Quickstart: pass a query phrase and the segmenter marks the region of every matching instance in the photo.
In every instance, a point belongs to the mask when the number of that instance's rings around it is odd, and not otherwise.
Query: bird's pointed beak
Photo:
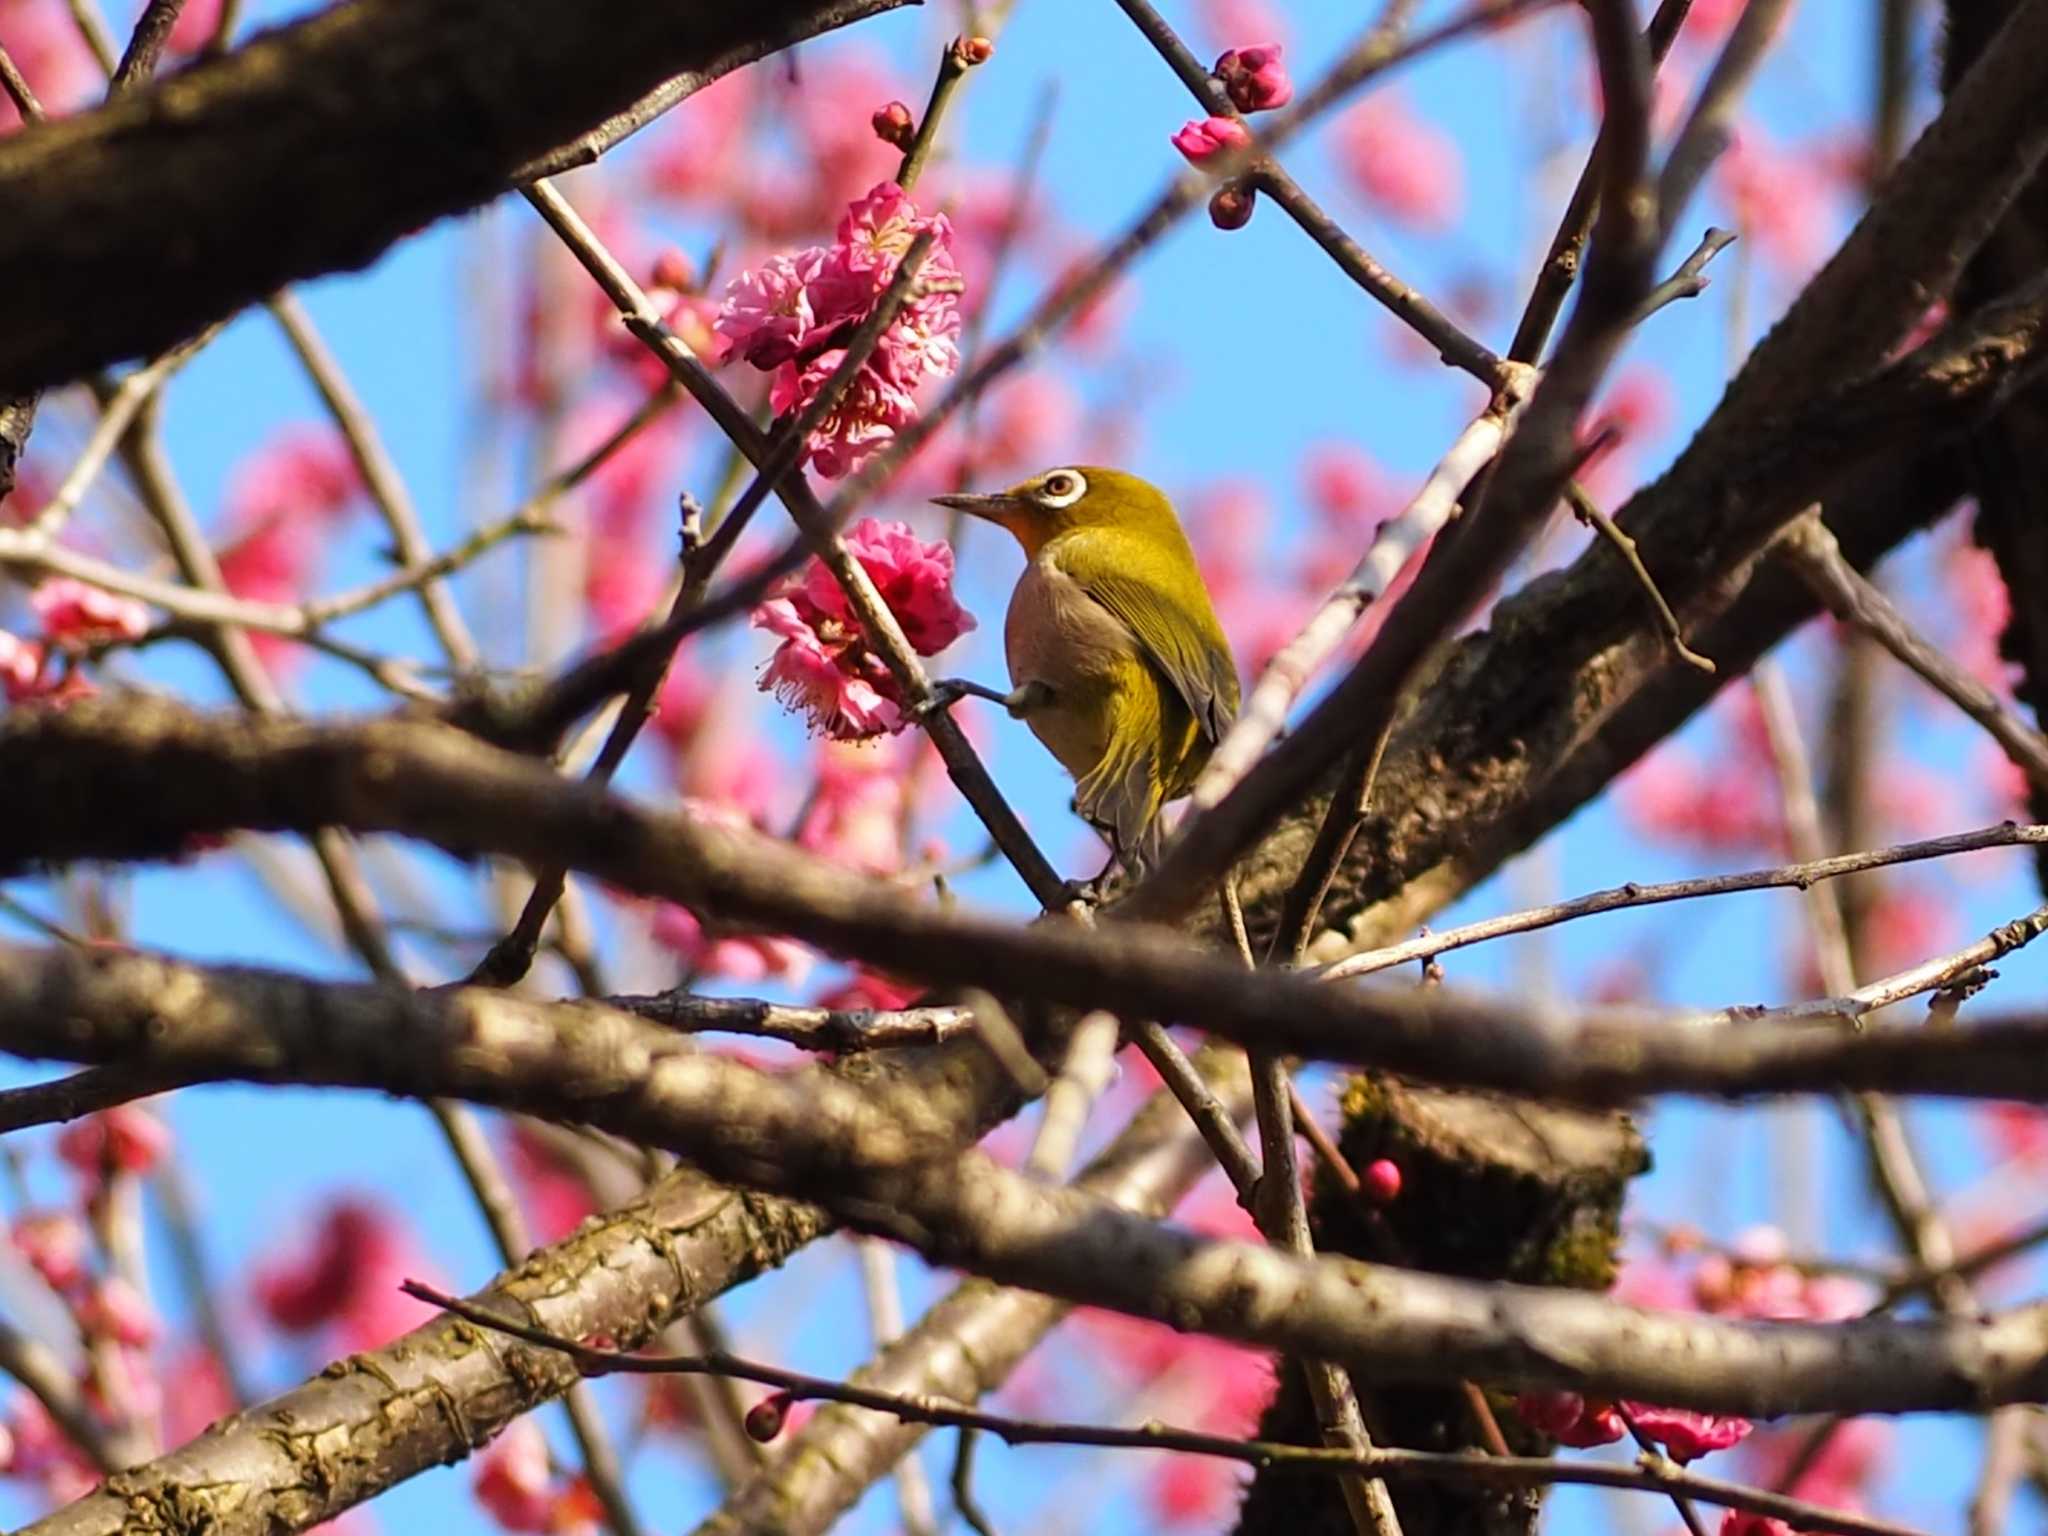
[[[930,499],[935,504],[949,509],[964,512],[999,524],[1015,506],[1013,498],[1003,493],[989,494],[949,494],[936,496]]]

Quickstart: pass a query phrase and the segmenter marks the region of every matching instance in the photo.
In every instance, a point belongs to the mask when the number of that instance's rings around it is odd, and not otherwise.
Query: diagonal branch
[[[0,379],[0,399],[64,381],[120,358],[162,349],[295,280],[365,265],[390,244],[436,219],[483,203],[532,173],[527,163],[635,107],[658,86],[664,108],[721,75],[806,37],[893,7],[899,0],[763,0],[749,5],[650,6],[627,0],[534,7],[497,0],[358,0],[256,38],[242,48],[76,118],[36,126],[0,141]]]

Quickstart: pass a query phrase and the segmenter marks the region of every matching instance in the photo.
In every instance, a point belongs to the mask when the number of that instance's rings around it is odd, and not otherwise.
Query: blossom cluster
[[[879,657],[869,650],[847,597],[823,562],[815,559],[781,593],[756,609],[752,622],[778,637],[779,643],[761,675],[760,687],[808,716],[815,730],[838,739],[851,740],[898,732],[908,723],[899,686]],[[868,574],[911,645],[922,656],[936,655],[976,625],[953,595],[953,551],[942,541],[923,542],[904,523],[863,519],[846,536],[847,547]]]
[[[1754,1429],[1750,1420],[1630,1401],[1616,1402],[1563,1391],[1524,1392],[1516,1400],[1517,1415],[1564,1446],[1584,1448],[1618,1442],[1628,1431],[1624,1415],[1646,1439],[1661,1445],[1672,1460],[1682,1464],[1738,1443]]]
[[[92,693],[92,685],[75,669],[78,656],[98,645],[139,638],[148,628],[148,613],[142,604],[71,578],[58,578],[41,582],[31,594],[30,605],[40,625],[39,639],[27,639],[0,629],[0,694],[10,705],[34,702],[60,704]]]
[[[124,1105],[71,1122],[56,1140],[56,1154],[73,1176],[76,1200],[21,1210],[4,1234],[8,1248],[70,1316],[82,1344],[77,1377],[82,1401],[98,1423],[154,1423],[176,1405],[165,1395],[152,1353],[163,1327],[147,1296],[108,1259],[95,1235],[94,1213],[106,1207],[113,1184],[150,1174],[169,1150],[169,1133],[161,1120],[140,1106]],[[0,1469],[12,1477],[35,1481],[55,1500],[75,1498],[98,1481],[98,1471],[36,1399],[24,1391],[12,1398],[0,1423]]]
[[[1211,76],[1220,85],[1237,113],[1245,114],[1282,107],[1293,98],[1293,86],[1282,60],[1282,44],[1271,42],[1230,48],[1218,57]],[[1203,166],[1222,161],[1252,146],[1253,135],[1239,116],[1212,115],[1188,121],[1170,137],[1173,145],[1192,165]],[[1251,192],[1248,187],[1233,189],[1222,213],[1212,206],[1212,216],[1221,228],[1239,228],[1251,215]]]
[[[810,407],[846,357],[846,343],[895,279],[903,257],[920,234],[934,236],[912,293],[805,445],[804,460],[826,478],[843,478],[917,417],[916,391],[924,382],[949,376],[959,367],[960,281],[950,221],[944,213],[924,218],[902,188],[892,181],[880,183],[846,209],[832,244],[772,256],[732,281],[715,324],[729,354],[771,374],[770,403],[779,416],[795,416]]]
[[[1627,1432],[1624,1416],[1680,1463],[1742,1442],[1750,1464],[1745,1480],[1781,1487],[1796,1464],[1797,1478],[1786,1491],[1809,1501],[1847,1510],[1861,1508],[1863,1487],[1882,1460],[1883,1427],[1866,1420],[1845,1424],[1817,1455],[1806,1452],[1806,1429],[1756,1430],[1750,1421],[1632,1402],[1616,1403],[1566,1392],[1531,1392],[1517,1398],[1517,1415],[1566,1446],[1595,1446],[1619,1441]],[[1656,1256],[1630,1261],[1616,1286],[1616,1298],[1640,1305],[1761,1321],[1841,1322],[1864,1315],[1878,1301],[1875,1287],[1859,1277],[1795,1264],[1782,1231],[1757,1226],[1722,1247],[1709,1246],[1690,1228],[1669,1233]],[[1794,1536],[1782,1521],[1731,1511],[1720,1526],[1719,1536]]]

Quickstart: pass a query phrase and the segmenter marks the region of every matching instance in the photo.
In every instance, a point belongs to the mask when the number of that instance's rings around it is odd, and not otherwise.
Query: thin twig
[[[872,1347],[880,1352],[902,1337],[904,1326],[901,1292],[897,1283],[893,1249],[884,1241],[869,1237],[854,1238],[868,1305]],[[905,1457],[893,1469],[904,1536],[937,1536],[937,1517],[931,1487],[921,1462],[914,1457]]]
[[[2005,822],[1992,827],[1865,852],[1851,853],[1740,873],[1658,883],[1630,883],[1561,902],[1477,921],[1343,958],[1314,973],[1329,981],[1372,973],[1500,937],[1543,929],[1567,921],[1627,908],[1773,888],[1805,888],[1815,883],[1893,865],[2015,846],[2048,846],[2048,825],[2027,825]]]
[[[1367,607],[1383,596],[1409,561],[1456,514],[1458,498],[1471,480],[1498,451],[1520,410],[1520,397],[1506,394],[1494,401],[1462,431],[1403,511],[1381,524],[1355,567],[1295,636],[1269,662],[1190,792],[1189,816],[1213,807],[1235,786],[1282,729],[1293,703],[1349,636]]]
[[[288,290],[275,295],[267,304],[343,437],[356,467],[392,539],[396,563],[405,567],[425,567],[434,557],[413,501],[372,420],[300,300]],[[460,611],[437,574],[407,585],[417,593],[427,619],[451,667],[459,674],[475,671],[481,657]]]
[[[1286,1059],[1269,1053],[1249,1052],[1250,1066],[1262,1153],[1262,1173],[1256,1185],[1239,1189],[1240,1198],[1249,1198],[1258,1227],[1271,1245],[1304,1258],[1314,1255],[1308,1220],[1292,1116],[1293,1086]],[[1343,1367],[1324,1360],[1303,1359],[1298,1362],[1325,1443],[1368,1455],[1374,1450],[1350,1376]],[[1402,1527],[1383,1481],[1353,1476],[1340,1484],[1351,1522],[1362,1536],[1401,1536]]]
[[[1578,274],[1584,249],[1598,209],[1606,131],[1604,123],[1580,174],[1536,278],[1508,352],[1509,359],[1529,364],[1537,363]],[[1682,27],[1693,0],[1662,0],[1646,31],[1645,39],[1653,69],[1660,66]]]
[[[113,1473],[144,1458],[142,1450],[118,1430],[103,1427],[77,1378],[77,1373],[53,1349],[6,1319],[0,1319],[0,1372],[10,1376],[39,1403],[70,1444],[101,1473]]]
[[[113,95],[147,82],[154,74],[186,0],[149,0],[132,31],[128,46],[111,76],[109,94]]]
[[[979,60],[969,54],[966,38],[956,38],[943,49],[940,63],[925,111],[917,126],[914,137],[901,162],[895,180],[907,194],[914,190],[936,144],[939,130],[951,101],[962,80]]]
[[[105,21],[93,0],[67,0],[67,5],[77,30],[93,55],[102,73],[111,79],[119,67],[119,56]]]
[[[1252,162],[1246,179],[1274,200],[1347,276],[1425,339],[1446,363],[1462,369],[1493,389],[1501,382],[1500,359],[1433,305],[1419,290],[1395,276],[1352,238],[1295,181],[1268,151]],[[1200,63],[1149,0],[1115,0],[1207,113],[1244,122],[1225,90]],[[1376,36],[1399,37],[1411,4],[1398,4],[1375,28]]]
[[[1639,326],[1662,309],[1674,303],[1699,296],[1711,285],[1704,270],[1717,254],[1738,238],[1734,233],[1718,227],[1710,227],[1693,250],[1671,276],[1650,290],[1631,319],[1631,324]]]
[[[0,88],[4,88],[24,121],[33,123],[45,120],[45,112],[33,89],[5,48],[0,45]]]
[[[102,405],[99,418],[74,462],[49,499],[16,536],[23,545],[54,541],[85,497],[106,462],[145,405],[166,380],[222,329],[216,325],[192,340],[173,347],[125,376]]]
[[[1577,479],[1566,485],[1566,498],[1576,517],[1614,549],[1627,565],[1650,602],[1669,647],[1680,660],[1698,670],[1711,674],[1717,670],[1712,660],[1691,649],[1686,643],[1680,623],[1641,560],[1635,540],[1618,528],[1611,518],[1601,510]]]
[[[1643,1432],[1625,1403],[1616,1402],[1613,1407],[1646,1459],[1660,1461],[1666,1459],[1660,1447]],[[1682,1494],[1672,1493],[1671,1500],[1690,1536],[1708,1536],[1704,1522],[1690,1500]]]
[[[1983,969],[1991,962],[2029,944],[2048,931],[2048,905],[1998,927],[1959,951],[1945,954],[1842,993],[1773,1008],[1732,1007],[1694,1017],[1694,1023],[1765,1021],[1795,1023],[1829,1020],[1855,1025],[1871,1014],[1929,992],[1976,991],[1987,979]]]
[[[1798,575],[1836,617],[1869,637],[1985,729],[2017,767],[2038,787],[2048,788],[2048,739],[2007,709],[1992,692],[1914,628],[1883,592],[1846,562],[1835,539],[1818,517],[1809,515],[1789,528],[1780,543]]]
[[[718,1032],[775,1039],[809,1051],[846,1055],[879,1049],[932,1046],[974,1029],[976,1019],[967,1006],[936,1005],[889,1011],[839,1010],[782,1004],[748,999],[711,998],[677,990],[661,994],[609,996],[602,1001],[655,1023],[686,1032]]]
[[[878,1392],[721,1353],[681,1356],[629,1354],[591,1347],[501,1315],[409,1279],[401,1287],[408,1294],[484,1328],[568,1356],[584,1374],[716,1374],[754,1381],[798,1399],[839,1401],[917,1422],[988,1431],[1010,1444],[1070,1444],[1177,1451],[1226,1458],[1263,1469],[1343,1474],[1362,1471],[1381,1478],[1468,1481],[1503,1487],[1579,1484],[1667,1494],[1676,1491],[1703,1502],[1786,1520],[1798,1529],[1852,1536],[1920,1536],[1910,1528],[1679,1470],[1533,1457],[1510,1458],[1389,1448],[1363,1452],[1234,1438],[1157,1425],[1128,1428],[1025,1420],[987,1413],[937,1398]]]
[[[1133,1043],[1189,1115],[1236,1190],[1255,1188],[1260,1170],[1232,1115],[1228,1112],[1163,1026],[1151,1020],[1138,1025],[1131,1031]]]
[[[431,1100],[429,1107],[489,1229],[504,1269],[517,1270],[533,1248],[515,1193],[473,1110],[462,1104],[446,1100]],[[564,1407],[583,1462],[583,1470],[615,1536],[641,1536],[641,1527],[627,1497],[619,1458],[587,1382],[579,1381],[564,1394]]]
[[[1063,1063],[1046,1088],[1041,1122],[1025,1162],[1026,1170],[1048,1179],[1064,1179],[1075,1156],[1091,1107],[1108,1086],[1114,1071],[1114,1056],[1118,1045],[1119,1025],[1115,1015],[1099,1010],[1084,1015],[1072,1029]]]
[[[978,1536],[997,1536],[995,1529],[973,1495],[972,1482],[974,1453],[981,1432],[969,1426],[959,1429],[957,1448],[950,1482],[956,1509],[964,1523]]]

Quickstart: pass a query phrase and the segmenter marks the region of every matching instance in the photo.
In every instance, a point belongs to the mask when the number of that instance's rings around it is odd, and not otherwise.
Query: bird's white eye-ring
[[[1064,469],[1048,474],[1040,484],[1038,499],[1044,504],[1059,510],[1072,505],[1086,493],[1087,486],[1084,477],[1076,471]]]

